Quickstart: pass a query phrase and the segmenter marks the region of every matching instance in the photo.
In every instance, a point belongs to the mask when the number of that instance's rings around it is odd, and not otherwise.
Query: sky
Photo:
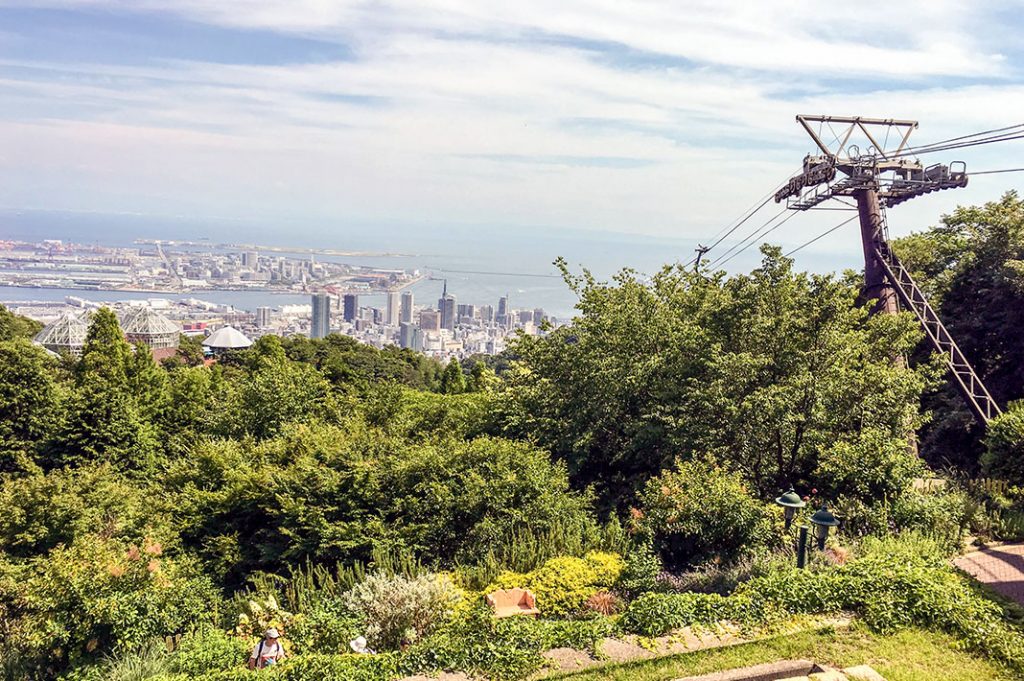
[[[427,230],[457,229],[504,233],[597,231],[706,240],[795,171],[812,144],[793,118],[798,113],[871,116],[920,120],[911,140],[923,143],[1024,121],[1024,2],[911,1],[858,3],[580,0],[497,2],[493,0],[290,0],[282,3],[257,0],[0,0],[0,208],[175,217],[239,226],[254,221],[317,225],[316,229],[366,232],[398,226]],[[1024,174],[978,177],[967,188],[930,195],[891,210],[889,224],[896,234],[923,228],[959,204],[987,201],[1024,184]],[[975,171],[1024,165],[1024,140],[957,152],[928,162],[963,160]],[[843,213],[801,213],[771,236],[784,244],[799,244],[837,223]],[[821,254],[859,249],[857,238],[842,230],[806,249]]]

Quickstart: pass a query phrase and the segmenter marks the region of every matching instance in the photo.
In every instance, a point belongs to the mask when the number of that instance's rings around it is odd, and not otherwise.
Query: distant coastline
[[[134,239],[134,245],[159,245],[213,248],[223,250],[254,251],[306,255],[316,255],[336,257],[408,258],[421,257],[416,254],[392,252],[357,251],[289,246],[272,246],[234,243],[214,244],[208,241],[153,239]]]

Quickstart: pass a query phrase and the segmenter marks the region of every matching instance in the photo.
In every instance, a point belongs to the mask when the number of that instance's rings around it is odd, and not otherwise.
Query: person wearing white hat
[[[248,664],[249,669],[262,669],[275,664],[287,656],[282,645],[279,640],[280,634],[276,628],[272,627],[265,632],[264,639],[259,642],[254,648],[249,659]]]
[[[361,635],[351,641],[350,642],[350,646],[356,654],[375,654],[375,652],[367,646],[367,641],[365,637]]]

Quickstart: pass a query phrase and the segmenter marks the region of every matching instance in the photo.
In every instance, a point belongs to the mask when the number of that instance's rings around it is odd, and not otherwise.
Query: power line
[[[791,211],[785,218],[769,229],[755,236],[754,239],[728,257],[715,263],[719,267],[723,266],[727,263],[761,240],[769,234],[773,232],[797,215],[797,211]]]
[[[709,263],[709,266],[713,266],[724,258],[728,256],[756,235],[788,211],[785,207],[765,222],[758,226],[745,237],[739,241],[733,244],[723,253]]]
[[[686,268],[700,261],[702,256],[716,247],[744,224],[771,201],[777,191],[783,186],[789,182],[789,176],[779,183],[738,218],[719,230],[710,240],[714,240],[710,246],[700,246],[698,255],[692,258],[681,267]]]
[[[1013,134],[1006,134],[988,137],[975,140],[945,144],[942,143],[925,147],[919,147],[912,150],[905,150],[895,154],[891,154],[889,158],[932,153],[976,146],[1024,138],[1024,132],[1018,132]]]
[[[1009,126],[960,136],[916,147],[908,147],[899,154],[903,155],[907,152],[912,153],[919,153],[919,150],[969,139],[997,133],[1001,133],[1024,127],[1024,123],[1020,123]]]
[[[1024,172],[1024,168],[1011,168],[1009,169],[993,170],[973,172],[969,172],[969,176],[985,175],[992,174],[1007,173],[1020,172]]]
[[[859,217],[860,216],[853,216],[801,245],[784,254],[784,257],[788,257],[797,252],[836,231]]]

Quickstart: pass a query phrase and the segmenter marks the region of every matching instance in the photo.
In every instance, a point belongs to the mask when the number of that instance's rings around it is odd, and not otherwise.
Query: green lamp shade
[[[823,504],[822,508],[817,511],[811,516],[810,521],[813,524],[819,527],[834,527],[839,525],[840,523],[832,513],[828,511],[827,506]]]
[[[791,488],[790,490],[779,497],[775,499],[775,503],[781,506],[789,508],[803,508],[806,504],[796,492]]]

